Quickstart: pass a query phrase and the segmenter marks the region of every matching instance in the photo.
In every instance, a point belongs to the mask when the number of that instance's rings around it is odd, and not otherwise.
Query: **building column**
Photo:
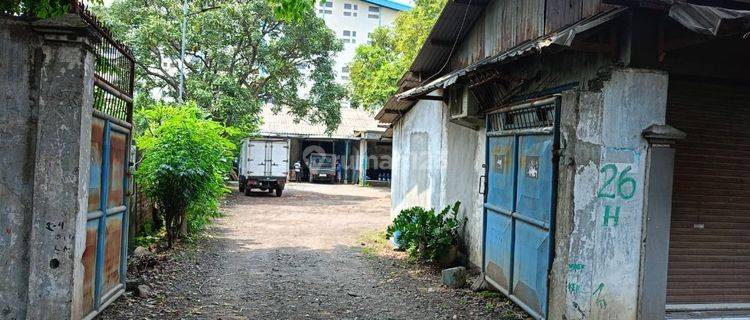
[[[363,186],[365,185],[367,178],[366,171],[368,167],[368,150],[367,140],[363,138],[360,142],[360,147],[359,151],[360,155],[360,161],[359,184]]]
[[[565,295],[565,312],[561,315],[559,296],[551,297],[553,307],[548,318],[589,319],[638,319],[641,294],[644,232],[648,229],[647,212],[651,195],[655,192],[656,167],[651,168],[650,159],[662,153],[642,135],[646,129],[665,125],[667,100],[668,76],[665,72],[649,69],[622,68],[613,70],[602,79],[601,86],[580,93],[577,108],[563,107],[563,112],[574,113],[563,116],[562,154],[563,178],[570,184],[563,187],[558,207],[565,211],[558,214],[556,234],[565,233],[558,239],[566,243],[556,243],[557,260],[567,258],[564,265],[554,267],[551,292]],[[564,275],[562,280],[556,275]]]
[[[344,183],[347,184],[349,183],[349,165],[350,145],[350,140],[345,140],[345,146],[344,165],[343,163],[344,169]]]
[[[94,57],[91,51],[91,44],[100,41],[89,32],[89,26],[75,14],[69,14],[31,24],[43,40],[41,50],[43,56],[38,65],[38,88],[35,98],[38,112],[33,187],[33,202],[29,249],[29,279],[28,284],[27,319],[81,319],[82,288],[84,272],[81,260],[85,248],[86,232],[85,226],[88,201],[88,187],[91,146],[91,130],[93,99]]]
[[[675,141],[685,139],[685,133],[668,125],[655,125],[644,130],[642,135],[649,142],[649,151],[647,156],[646,189],[646,196],[644,208],[644,219],[640,290],[639,297],[639,319],[665,319],[665,313],[669,248],[674,162],[675,151],[673,147]]]

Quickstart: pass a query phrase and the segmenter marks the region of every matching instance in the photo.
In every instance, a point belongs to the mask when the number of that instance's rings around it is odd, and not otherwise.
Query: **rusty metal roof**
[[[428,93],[437,89],[446,88],[454,83],[461,77],[478,69],[483,66],[498,63],[504,62],[510,59],[520,57],[535,52],[539,52],[543,49],[554,45],[559,46],[570,46],[577,35],[614,19],[623,14],[628,8],[616,8],[593,16],[558,31],[521,44],[496,55],[485,58],[474,63],[466,67],[446,74],[428,83],[398,94],[395,96],[397,100],[405,100],[414,98]]]
[[[416,56],[414,61],[410,68],[410,72],[426,77],[432,76],[433,74],[438,73],[450,56],[452,50],[456,50],[464,38],[469,32],[476,21],[480,16],[486,6],[491,1],[487,0],[449,0],[446,4],[427,38]]]

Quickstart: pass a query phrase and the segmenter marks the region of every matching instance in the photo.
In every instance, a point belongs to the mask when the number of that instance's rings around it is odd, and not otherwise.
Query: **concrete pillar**
[[[344,183],[347,184],[349,183],[349,172],[350,168],[349,167],[350,147],[350,140],[345,140],[345,150],[343,167],[344,177]]]
[[[363,186],[365,185],[367,178],[366,172],[368,167],[368,149],[367,151],[368,145],[366,139],[362,138],[360,141],[360,146],[359,151],[360,161],[359,184]]]
[[[685,133],[667,125],[655,125],[644,130],[643,136],[649,143],[647,178],[647,191],[644,210],[644,217],[643,240],[639,302],[639,319],[665,319],[667,275],[673,182],[674,160],[674,153],[673,144],[678,140],[685,139]]]
[[[36,161],[34,165],[32,217],[30,235],[27,319],[77,319],[83,317],[80,313],[82,298],[83,266],[81,260],[85,246],[85,228],[88,191],[93,93],[94,57],[90,50],[91,44],[99,40],[90,34],[87,24],[76,15],[71,14],[36,22],[32,25],[43,40],[40,51],[43,55],[38,66],[40,76],[36,98],[38,110],[36,141]]]
[[[36,116],[36,109],[30,98],[33,94],[35,49],[38,45],[35,35],[25,22],[6,17],[0,17],[0,164],[0,243],[0,319],[25,319],[28,282],[28,248],[29,226],[31,222],[33,191],[31,183],[34,177],[35,136],[37,129],[35,120]]]
[[[562,187],[558,207],[566,212],[558,213],[559,226],[568,236],[559,239],[566,242],[556,244],[557,260],[564,254],[567,260],[561,269],[557,261],[550,292],[565,295],[565,310],[561,311],[559,301],[553,301],[549,319],[638,319],[642,277],[643,241],[650,190],[650,160],[652,146],[643,136],[643,131],[654,125],[665,125],[668,77],[664,72],[646,69],[617,69],[602,79],[601,86],[580,93],[577,111],[563,106],[563,112],[576,112],[577,116],[563,115],[563,146],[561,183],[573,184]]]

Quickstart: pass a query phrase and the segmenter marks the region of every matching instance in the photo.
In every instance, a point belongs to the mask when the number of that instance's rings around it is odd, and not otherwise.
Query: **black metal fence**
[[[545,104],[547,105],[533,106],[513,109],[488,115],[489,119],[489,126],[488,131],[492,132],[494,131],[515,130],[550,127],[554,125],[555,115],[554,104]]]
[[[135,60],[125,45],[115,40],[108,29],[94,16],[83,2],[79,0],[71,0],[71,10],[85,20],[100,37],[101,41],[94,45],[95,64],[94,93],[94,109],[120,121],[132,124],[134,79]]]

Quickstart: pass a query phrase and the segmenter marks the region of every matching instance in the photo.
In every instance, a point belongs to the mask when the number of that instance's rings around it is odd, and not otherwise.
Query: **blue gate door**
[[[105,308],[107,304],[124,292],[126,265],[128,220],[127,211],[127,173],[130,130],[123,127],[104,117],[93,116],[92,123],[91,152],[87,222],[86,248],[83,254],[82,262],[84,266],[83,311],[87,319],[92,317]]]
[[[512,107],[503,112],[488,115],[487,165],[487,192],[485,204],[484,269],[487,280],[538,319],[546,318],[547,306],[548,278],[550,258],[554,195],[553,188],[556,176],[553,161],[554,130],[557,100],[553,98],[536,103]]]

